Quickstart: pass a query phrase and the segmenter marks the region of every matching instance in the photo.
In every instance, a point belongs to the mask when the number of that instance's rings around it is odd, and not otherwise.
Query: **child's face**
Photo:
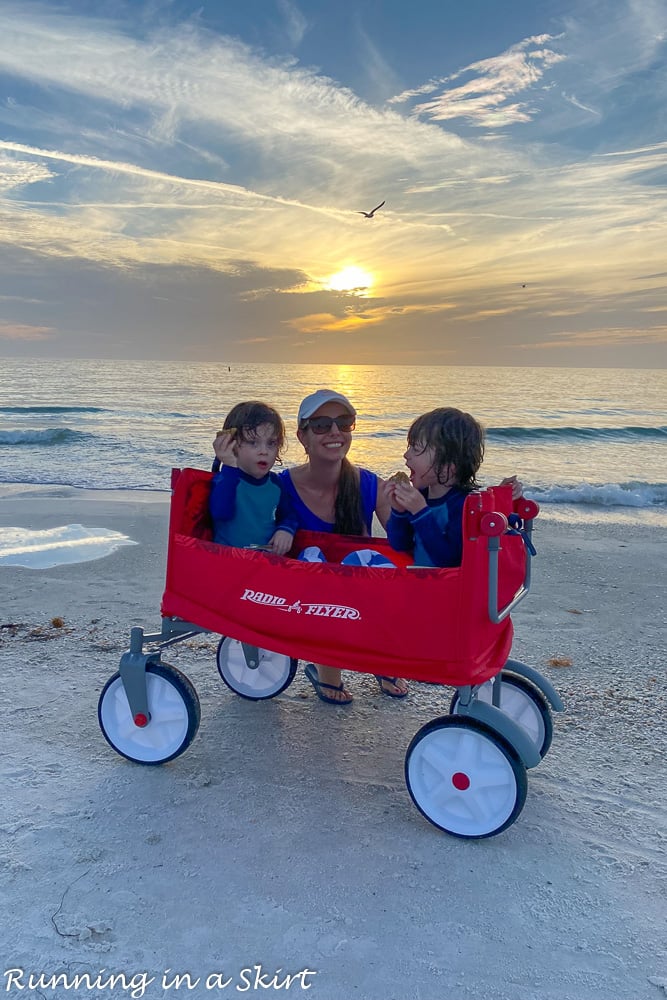
[[[403,456],[410,471],[410,479],[413,486],[417,489],[448,487],[453,479],[453,466],[442,470],[439,480],[434,467],[435,459],[435,449],[431,446],[422,445],[419,441],[409,446]]]
[[[245,438],[240,439],[235,447],[238,468],[254,478],[260,479],[270,471],[275,463],[279,448],[279,441],[275,429],[272,424],[265,423],[260,425]]]

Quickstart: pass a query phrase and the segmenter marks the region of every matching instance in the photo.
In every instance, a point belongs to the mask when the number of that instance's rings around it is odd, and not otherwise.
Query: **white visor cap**
[[[322,406],[329,402],[339,402],[352,416],[356,417],[356,411],[350,402],[344,395],[333,390],[325,389],[318,389],[318,390],[304,398],[300,405],[298,412],[298,424],[310,417]]]

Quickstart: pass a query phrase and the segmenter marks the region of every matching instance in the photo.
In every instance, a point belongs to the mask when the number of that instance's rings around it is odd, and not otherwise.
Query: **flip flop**
[[[322,693],[322,689],[328,689],[338,691],[343,691],[344,687],[343,682],[339,685],[332,685],[320,681],[314,664],[308,663],[304,669],[304,674],[313,686],[318,698],[324,702],[336,705],[346,705],[351,704],[353,700],[351,697],[341,700],[334,698]]]
[[[401,692],[393,692],[386,690],[383,686],[382,681],[387,682],[396,686],[397,680],[400,678],[380,675],[374,675],[379,685],[381,692],[389,697],[398,698],[405,698],[409,692],[408,690]]]

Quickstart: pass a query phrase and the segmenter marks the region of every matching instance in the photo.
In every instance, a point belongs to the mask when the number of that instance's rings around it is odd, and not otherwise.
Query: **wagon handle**
[[[487,544],[489,559],[488,600],[488,613],[490,621],[497,624],[505,620],[530,591],[532,554],[534,550],[531,544],[526,545],[526,554],[525,573],[523,583],[511,601],[502,610],[498,606],[498,584],[500,537],[507,529],[508,521],[504,514],[488,513],[481,518],[480,525],[480,532],[487,537]],[[524,523],[524,530],[530,544],[532,531],[532,518],[527,518]]]

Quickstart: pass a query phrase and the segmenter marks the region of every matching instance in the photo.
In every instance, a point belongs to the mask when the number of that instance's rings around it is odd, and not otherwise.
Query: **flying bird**
[[[373,218],[375,212],[385,205],[384,199],[383,201],[369,212],[359,211],[355,214],[361,214],[368,218]]]

